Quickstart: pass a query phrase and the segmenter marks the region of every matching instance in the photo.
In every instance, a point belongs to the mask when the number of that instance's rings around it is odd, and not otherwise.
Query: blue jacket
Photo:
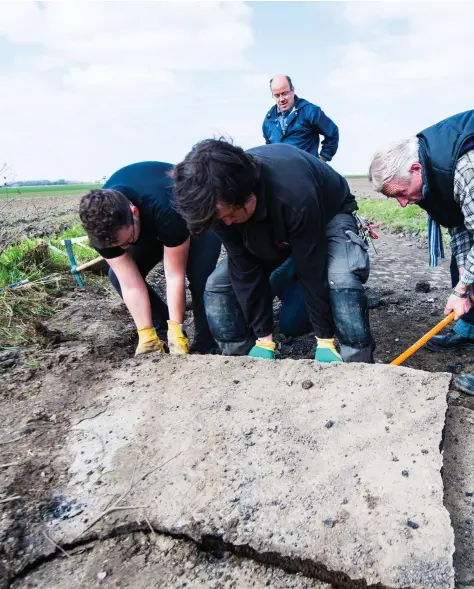
[[[262,126],[263,135],[267,144],[278,143],[285,143],[293,145],[317,157],[321,156],[330,161],[336,153],[338,148],[339,136],[338,128],[333,121],[326,116],[320,107],[295,96],[294,109],[288,117],[286,131],[282,131],[278,117],[278,109],[275,104],[267,113]],[[319,150],[320,135],[324,136],[320,155]]]
[[[422,208],[427,211],[431,218],[446,227],[464,226],[464,217],[458,204],[454,201],[453,192],[455,167],[459,158],[469,150],[474,149],[474,109],[447,118],[417,134],[419,141],[419,155],[423,170],[426,190],[423,199],[417,204]]]

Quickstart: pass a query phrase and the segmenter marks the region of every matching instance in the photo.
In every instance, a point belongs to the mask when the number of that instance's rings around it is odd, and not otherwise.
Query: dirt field
[[[35,566],[35,531],[40,527],[46,528],[52,511],[63,508],[53,500],[53,488],[68,480],[68,473],[62,461],[61,449],[69,426],[91,418],[100,411],[91,392],[91,384],[107,378],[108,371],[119,366],[123,359],[132,357],[136,344],[135,329],[121,302],[108,286],[93,286],[83,291],[75,290],[57,300],[58,311],[51,321],[38,326],[37,343],[18,352],[0,351],[2,432],[0,436],[1,464],[0,499],[10,499],[0,505],[0,587],[21,586],[21,575],[25,568]],[[448,263],[432,270],[428,266],[426,249],[415,241],[382,232],[376,246],[378,253],[372,252],[372,274],[367,286],[372,304],[371,323],[377,343],[376,362],[388,363],[440,320],[449,288]],[[78,197],[53,197],[0,203],[2,222],[0,245],[14,236],[46,235],[66,227],[76,216]],[[455,529],[457,551],[455,558],[461,588],[474,585],[473,517],[460,516],[459,505],[449,494],[455,489],[462,489],[464,477],[456,467],[456,446],[468,432],[456,423],[456,433],[448,418],[446,438],[451,444],[445,460],[444,479],[446,491],[446,505],[450,511]],[[465,373],[474,371],[473,357],[468,353],[441,355],[422,350],[406,362],[405,366],[427,370]],[[278,335],[280,358],[313,358],[314,338],[309,336],[288,340]],[[451,408],[460,407],[472,416],[474,399],[452,390],[449,401]],[[134,555],[145,554],[148,549],[135,535],[132,540]],[[355,194],[367,193],[367,182],[358,178],[351,185]],[[464,501],[473,516],[474,511],[473,489],[466,489]],[[163,280],[159,270],[153,275],[159,291]],[[428,286],[420,287],[419,282],[429,282]],[[193,327],[187,322],[190,333]]]

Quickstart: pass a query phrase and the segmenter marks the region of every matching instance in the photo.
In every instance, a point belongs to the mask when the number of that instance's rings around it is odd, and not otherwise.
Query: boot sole
[[[429,341],[426,345],[426,349],[432,352],[438,353],[445,352],[470,351],[474,351],[474,344],[462,344],[451,348],[447,347],[446,348],[440,347],[434,345]]]

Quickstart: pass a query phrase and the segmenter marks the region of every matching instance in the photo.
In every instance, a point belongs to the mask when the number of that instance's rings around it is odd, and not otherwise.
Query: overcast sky
[[[179,161],[198,140],[224,133],[246,149],[262,143],[261,123],[272,102],[267,80],[279,72],[291,75],[298,95],[321,106],[340,128],[340,147],[332,165],[342,173],[366,173],[372,152],[382,143],[412,134],[454,113],[474,108],[473,39],[474,3],[354,2],[215,2],[65,2],[0,2],[0,165],[6,161],[18,179],[61,178],[93,181],[109,175],[124,165],[143,160]]]

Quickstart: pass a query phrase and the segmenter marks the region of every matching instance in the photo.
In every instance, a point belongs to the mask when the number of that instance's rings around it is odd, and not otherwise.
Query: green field
[[[103,184],[80,184],[74,185],[69,185],[34,186],[12,187],[0,187],[0,199],[10,198],[33,197],[58,196],[70,196],[81,195],[92,189],[101,188]]]

